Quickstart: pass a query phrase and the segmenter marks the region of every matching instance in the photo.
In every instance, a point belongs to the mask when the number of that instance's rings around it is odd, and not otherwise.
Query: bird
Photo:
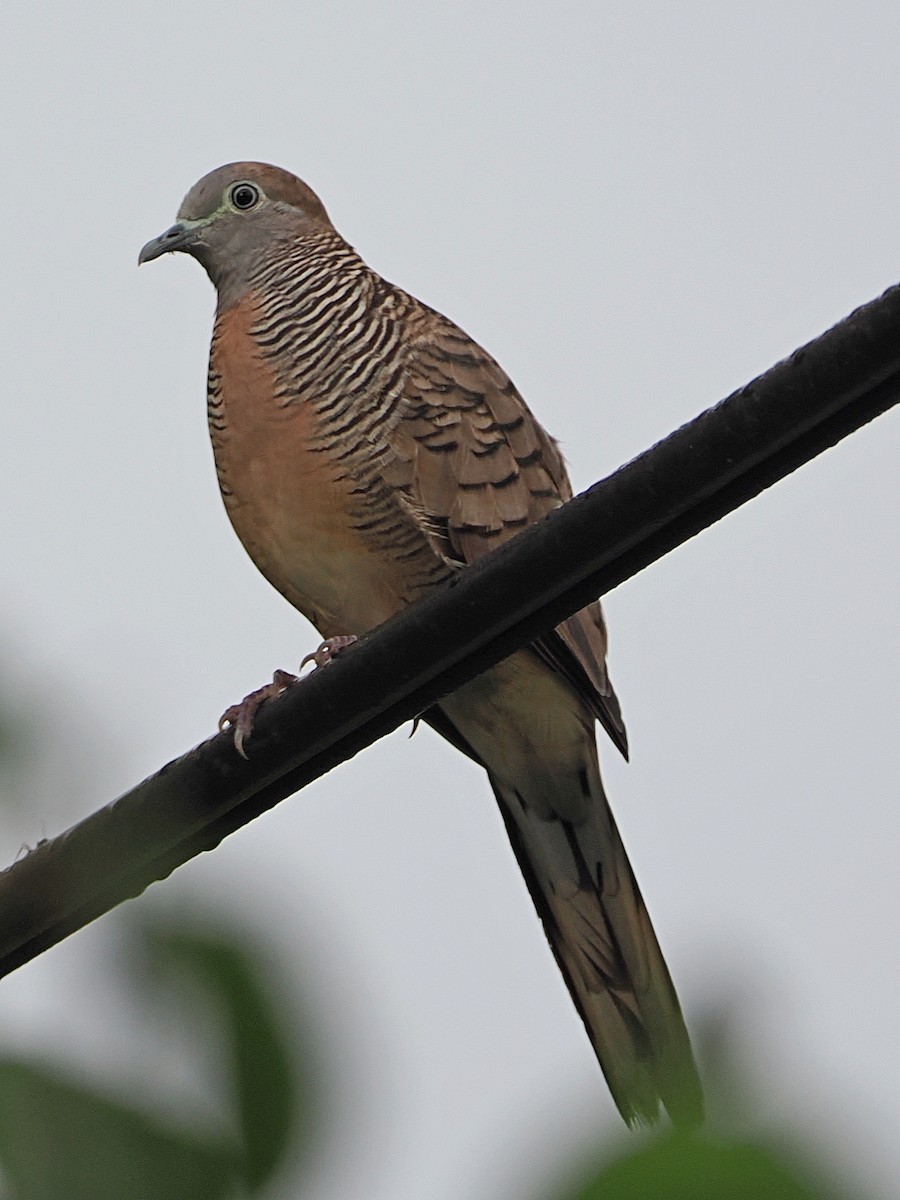
[[[189,190],[171,227],[141,248],[140,264],[173,252],[189,254],[203,266],[218,294],[208,371],[208,421],[219,487],[232,527],[259,571],[325,638],[315,658],[322,663],[573,496],[559,444],[547,434],[497,361],[454,322],[377,274],[336,230],[320,198],[304,181],[280,167],[250,161],[226,164],[205,175]],[[486,771],[524,880],[618,1110],[628,1125],[655,1123],[663,1107],[676,1127],[696,1127],[703,1119],[703,1093],[682,1010],[601,781],[596,736],[597,721],[627,759],[627,740],[621,710],[607,672],[607,626],[598,600],[427,710],[422,719]],[[277,672],[275,680],[224,714],[241,750],[258,703],[292,683],[293,675]]]

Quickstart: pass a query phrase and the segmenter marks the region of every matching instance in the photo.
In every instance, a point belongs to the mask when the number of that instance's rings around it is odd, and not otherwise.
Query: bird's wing
[[[392,461],[386,468],[387,479],[403,496],[435,548],[445,559],[462,564],[471,564],[570,498],[573,494],[558,445],[539,424],[507,375],[489,354],[449,320],[422,305],[418,333],[414,338],[401,415],[391,434]],[[623,754],[627,755],[627,742],[621,711],[606,670],[607,637],[601,606],[595,601],[534,643],[534,649],[547,663],[564,675],[588,704]]]

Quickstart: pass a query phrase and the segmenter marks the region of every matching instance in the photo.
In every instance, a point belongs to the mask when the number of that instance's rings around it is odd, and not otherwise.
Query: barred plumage
[[[218,308],[211,350],[208,395],[209,426],[221,492],[235,529],[260,571],[328,637],[363,633],[572,496],[561,455],[497,363],[453,323],[376,275],[335,231],[320,201],[303,182],[276,167],[244,162],[215,170],[189,192],[174,227],[142,251],[144,260],[176,248],[198,257],[218,289]],[[702,1094],[677,998],[601,784],[594,733],[597,718],[624,754],[627,746],[619,705],[606,672],[606,630],[599,604],[591,604],[534,644],[443,700],[424,717],[456,746],[486,769],[523,875],[618,1107],[628,1122],[655,1120],[661,1101],[676,1122],[692,1125],[702,1117]]]

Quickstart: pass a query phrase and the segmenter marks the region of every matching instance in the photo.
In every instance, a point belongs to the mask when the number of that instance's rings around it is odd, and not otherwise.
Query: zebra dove
[[[227,514],[259,571],[326,637],[323,654],[379,624],[572,496],[561,454],[498,364],[454,323],[374,273],[336,231],[316,194],[296,176],[270,165],[247,162],[220,166],[191,188],[172,227],[141,249],[140,263],[177,250],[198,259],[219,294],[209,367],[208,417],[218,479]],[[545,931],[624,1121],[656,1121],[661,1101],[675,1123],[690,1126],[702,1120],[702,1094],[680,1006],[601,783],[594,728],[597,719],[625,755],[626,733],[606,668],[607,631],[597,602],[430,709],[424,719],[487,771],[509,837]]]

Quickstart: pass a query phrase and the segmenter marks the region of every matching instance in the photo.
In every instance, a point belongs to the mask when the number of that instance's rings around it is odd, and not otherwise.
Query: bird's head
[[[285,170],[264,163],[240,162],[221,166],[200,179],[189,191],[178,212],[176,223],[141,248],[138,262],[142,264],[174,251],[190,254],[200,261],[217,287],[227,276],[248,272],[273,245],[294,240],[315,229],[332,229],[326,210],[316,195],[304,182]]]

